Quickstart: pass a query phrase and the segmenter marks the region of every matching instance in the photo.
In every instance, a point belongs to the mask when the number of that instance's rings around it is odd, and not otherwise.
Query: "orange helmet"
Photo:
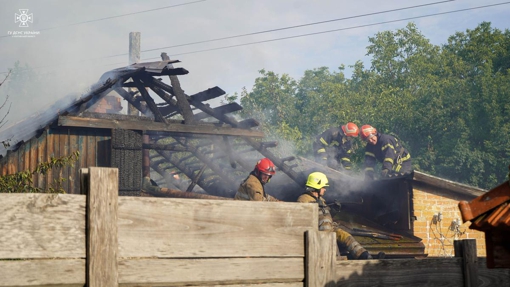
[[[361,139],[365,141],[369,139],[372,135],[376,135],[377,134],[377,130],[373,127],[369,125],[363,125],[361,128]]]
[[[341,126],[341,128],[346,136],[355,137],[357,137],[359,133],[359,130],[357,125],[351,122],[349,122],[346,124]]]
[[[275,175],[276,168],[272,161],[271,160],[267,158],[264,158],[260,160],[256,163],[255,170],[259,171],[261,173],[272,176],[273,175]]]

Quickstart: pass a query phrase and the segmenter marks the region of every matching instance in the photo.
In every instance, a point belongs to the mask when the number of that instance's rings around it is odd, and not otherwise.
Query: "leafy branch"
[[[79,157],[79,151],[75,151],[71,155],[58,158],[50,158],[49,162],[44,162],[37,165],[34,171],[27,170],[0,177],[0,193],[63,193],[67,192],[62,188],[62,184],[67,180],[64,178],[59,178],[50,183],[48,188],[45,190],[41,188],[33,186],[33,175],[37,174],[46,175],[48,171],[54,169],[59,170],[64,167],[68,166],[72,167]]]

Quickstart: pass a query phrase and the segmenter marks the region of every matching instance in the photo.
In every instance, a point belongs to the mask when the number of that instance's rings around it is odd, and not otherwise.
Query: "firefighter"
[[[377,161],[382,162],[381,178],[410,174],[412,172],[411,157],[410,153],[404,148],[397,138],[391,135],[383,134],[379,133],[375,128],[369,125],[363,125],[361,129],[361,139],[367,142],[365,153],[365,159],[364,163],[365,167],[365,176],[369,179],[374,179],[375,170],[374,169]]]
[[[334,169],[338,169],[342,168],[349,172],[352,169],[351,156],[353,154],[352,139],[353,138],[358,136],[359,132],[358,126],[351,122],[348,123],[339,127],[333,127],[328,129],[321,134],[317,136],[313,144],[313,148],[316,162],[320,163]]]
[[[357,242],[351,234],[339,228],[335,228],[333,222],[330,210],[322,196],[323,196],[328,186],[328,180],[325,174],[318,172],[313,172],[308,177],[304,193],[298,197],[297,201],[303,203],[317,203],[319,206],[319,231],[332,231],[336,233],[337,241],[341,247],[347,249],[349,253],[349,257],[353,259],[372,259],[371,255]]]
[[[257,162],[254,169],[244,181],[242,182],[237,191],[234,198],[236,200],[261,201],[280,201],[266,193],[264,187],[270,180],[273,175],[275,175],[276,170],[275,166],[271,160],[267,158],[263,158]]]

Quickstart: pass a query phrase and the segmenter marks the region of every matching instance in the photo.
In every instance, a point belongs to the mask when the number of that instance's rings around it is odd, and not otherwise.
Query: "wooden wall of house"
[[[464,234],[455,236],[455,233],[449,228],[453,220],[462,219],[458,204],[462,200],[472,200],[465,196],[461,196],[447,190],[423,184],[424,185],[413,183],[413,193],[414,213],[416,217],[416,221],[414,221],[414,235],[421,238],[425,246],[425,252],[430,257],[449,257],[454,256],[454,250],[453,243],[454,239],[476,239],[477,255],[481,257],[486,257],[486,247],[484,233],[479,231],[469,229],[469,223],[463,224],[461,220],[460,231],[465,231]],[[440,211],[443,219],[439,222],[433,219]]]
[[[61,169],[55,169],[51,170],[45,175],[35,174],[33,177],[33,185],[46,190],[54,180],[61,178],[68,179],[61,185],[67,193],[76,194],[80,193],[79,184],[79,169],[93,166],[98,167],[110,167],[111,139],[111,129],[105,129],[80,128],[70,127],[56,127],[46,129],[40,134],[35,136],[31,139],[21,145],[17,150],[8,152],[0,161],[0,175],[6,175],[29,169],[33,171],[38,164],[50,161],[51,158],[58,158],[69,155],[76,151],[80,152],[79,159],[72,166],[68,166]]]

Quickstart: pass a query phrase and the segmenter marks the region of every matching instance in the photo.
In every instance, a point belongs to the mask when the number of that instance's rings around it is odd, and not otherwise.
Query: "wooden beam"
[[[225,105],[214,108],[212,109],[217,113],[224,114],[242,110],[244,108],[237,103],[230,103]],[[198,121],[207,118],[212,116],[204,112],[202,112],[194,115],[194,119]]]
[[[216,98],[225,94],[225,91],[224,91],[220,88],[216,86],[214,87],[206,90],[190,96],[193,102],[194,101],[203,102],[212,99]]]
[[[52,286],[83,287],[85,284],[85,259],[58,259],[53,258],[49,259],[15,260],[0,261],[0,287],[9,286],[9,287],[18,286]],[[60,237],[62,240],[65,236]],[[40,227],[43,225],[37,225]]]
[[[144,149],[162,150],[173,151],[179,151],[181,152],[186,151],[190,151],[189,149],[183,146],[172,144],[164,145],[166,144],[158,144],[144,143],[143,146]]]
[[[462,270],[464,281],[463,287],[470,287],[479,286],[478,278],[477,257],[476,243],[476,239],[466,239],[462,240],[454,240],[454,247],[455,257],[462,257]]]
[[[0,259],[13,258],[21,259],[32,258],[85,258],[85,199],[85,195],[63,194],[37,194],[15,193],[0,193]]]
[[[305,249],[306,250],[305,257],[305,268],[306,272],[305,281],[305,286],[311,287],[336,286],[334,283],[336,265],[336,248],[337,248],[335,232],[313,230],[309,230],[306,232]]]
[[[147,105],[154,115],[156,121],[166,123],[166,120],[161,113],[158,108],[154,101],[140,81],[137,77],[133,77],[133,81],[137,87]]]
[[[176,75],[169,75],[170,82],[173,88],[174,94],[177,100],[177,104],[186,124],[191,124],[194,122],[193,115],[191,108],[184,92],[181,88],[180,83]],[[161,56],[162,60],[166,61],[170,61],[169,57],[166,53],[162,53]],[[168,64],[168,67],[173,68],[172,64]]]
[[[155,122],[117,121],[107,120],[103,119],[87,118],[72,116],[60,116],[58,122],[59,126],[85,127],[92,128],[121,129],[125,129],[149,131],[158,131],[202,134],[225,135],[249,137],[260,138],[264,138],[264,133],[260,131],[256,131],[232,128],[228,127],[220,127],[209,124],[192,125],[174,124],[167,124]]]
[[[304,266],[304,231],[317,228],[318,214],[316,205],[291,202],[261,202],[226,200],[196,200],[172,198],[125,197],[119,197],[118,223],[119,241],[119,258],[192,258],[196,259],[214,257],[218,258],[237,257],[300,257],[300,265]],[[254,242],[264,242],[264,244],[254,244]],[[198,272],[199,269],[189,269]]]
[[[87,286],[91,287],[114,286],[118,286],[118,264],[117,260],[118,246],[117,219],[119,183],[118,169],[114,168],[105,168],[89,167],[89,189],[87,199]]]
[[[123,260],[119,261],[120,275],[120,284],[131,286],[214,286],[218,285],[225,286],[247,286],[259,287],[258,283],[264,283],[268,286],[282,286],[277,283],[293,283],[293,285],[282,285],[286,286],[303,286],[304,269],[302,256],[301,258],[213,258],[205,259],[167,260],[155,259]]]

